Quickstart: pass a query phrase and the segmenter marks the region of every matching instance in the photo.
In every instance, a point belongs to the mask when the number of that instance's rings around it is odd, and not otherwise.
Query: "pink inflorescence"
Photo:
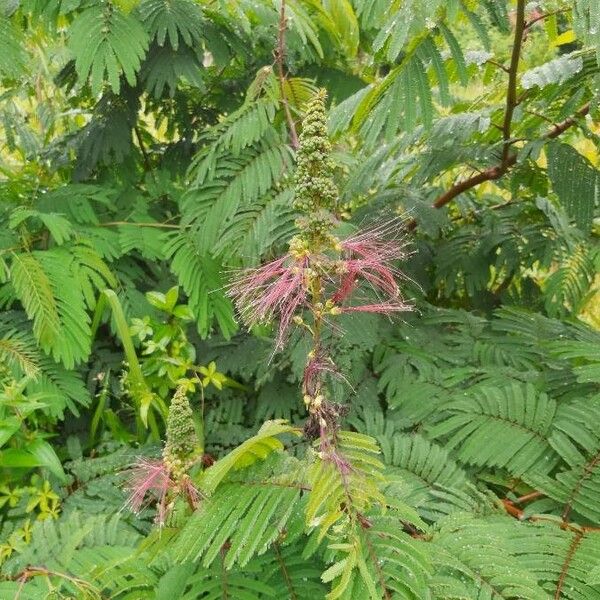
[[[401,225],[396,219],[390,223],[365,230],[341,242],[343,256],[341,264],[342,277],[338,288],[332,297],[333,302],[340,305],[351,296],[360,281],[367,282],[379,297],[383,296],[384,301],[340,308],[343,313],[351,311],[389,313],[410,310],[410,305],[403,301],[398,283],[404,276],[394,264],[398,261],[403,260],[408,256],[405,248],[397,236],[397,230]]]
[[[229,290],[230,296],[234,299],[244,321],[251,326],[274,319],[279,317],[279,327],[276,342],[276,348],[280,349],[285,339],[294,314],[306,303],[307,294],[306,270],[309,265],[309,257],[294,258],[287,254],[282,257],[255,269],[247,269],[240,272]]]
[[[196,506],[200,499],[200,494],[187,475],[178,483],[172,478],[168,468],[162,460],[154,459],[139,458],[130,470],[130,475],[125,488],[128,493],[126,505],[131,511],[137,514],[147,506],[156,503],[156,522],[163,526],[168,510],[167,504],[169,493],[184,496],[192,506]]]
[[[396,234],[401,225],[396,219],[385,225],[368,229],[337,243],[335,248],[327,252],[309,252],[295,253],[291,252],[258,268],[241,270],[228,290],[234,300],[243,320],[251,326],[279,318],[279,326],[276,339],[276,349],[281,350],[295,316],[305,308],[317,308],[311,305],[311,278],[318,276],[323,284],[323,300],[327,301],[323,314],[334,314],[355,312],[382,313],[388,314],[410,310],[410,305],[403,300],[398,282],[403,276],[394,263],[407,257],[407,252]],[[377,300],[362,303],[348,303],[361,284],[367,284],[376,295]]]
[[[127,501],[126,506],[137,514],[146,506],[152,502],[152,498],[157,501],[158,507],[157,521],[161,521],[160,515],[162,506],[162,512],[164,513],[167,494],[171,483],[169,472],[162,460],[158,460],[139,458],[133,466],[130,472],[130,476],[125,488],[129,495]]]

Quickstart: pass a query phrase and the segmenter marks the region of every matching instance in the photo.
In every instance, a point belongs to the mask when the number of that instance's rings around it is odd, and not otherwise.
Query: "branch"
[[[528,21],[525,25],[525,29],[528,29],[538,22],[559,14],[570,12],[573,8],[564,8],[545,13],[540,15]]]
[[[142,137],[141,131],[138,125],[134,126],[134,130],[143,159],[144,164],[146,172],[150,173],[155,183],[157,183],[157,179],[151,164],[148,153],[145,147]]]
[[[279,22],[277,43],[277,47],[275,53],[275,60],[277,67],[279,85],[282,104],[286,118],[290,136],[290,142],[293,149],[297,150],[299,146],[297,133],[285,91],[285,76],[284,72],[285,44],[286,18],[285,11],[286,9],[285,0],[281,0],[281,5],[279,17]]]
[[[274,542],[273,546],[280,568],[282,574],[285,582],[288,589],[289,595],[290,600],[298,600],[298,597],[294,589],[293,583],[291,579],[286,565],[281,553],[279,544],[276,542]]]
[[[571,127],[577,124],[577,119],[586,116],[590,112],[591,103],[588,102],[577,111],[574,116],[570,117],[566,119],[562,122],[554,126],[546,133],[545,138],[548,139],[553,139],[561,135],[565,131]]]
[[[436,199],[432,206],[437,209],[441,208],[453,200],[462,193],[471,189],[487,181],[492,181],[500,178],[517,162],[517,155],[514,153],[509,155],[506,163],[491,167],[471,177],[454,184],[450,189]],[[574,115],[555,125],[548,130],[541,138],[546,140],[555,139],[570,128],[577,124],[579,118],[584,117],[590,112],[590,103],[585,103]],[[408,231],[414,230],[417,226],[417,222],[413,219],[407,223],[406,227]]]
[[[509,68],[502,64],[494,60],[489,59],[485,62],[496,67],[507,73],[509,72]]]
[[[28,566],[16,579],[20,585],[13,600],[18,600],[21,596],[24,586],[27,582],[30,579],[37,576],[52,577],[57,577],[73,583],[78,589],[82,591],[86,590],[99,597],[99,593],[96,587],[86,580],[75,577],[68,574],[48,569],[44,567]]]
[[[563,597],[562,592],[569,568],[578,548],[582,541],[584,536],[584,532],[576,532],[567,552],[564,562],[562,566],[554,598],[555,600],[559,600]]]
[[[510,147],[509,143],[511,136],[512,121],[515,109],[518,104],[517,91],[518,79],[518,69],[523,42],[523,37],[525,30],[525,0],[517,0],[515,32],[512,51],[511,60],[508,70],[508,84],[505,113],[503,125],[503,136],[504,144],[502,156],[502,165],[507,166],[510,156]]]

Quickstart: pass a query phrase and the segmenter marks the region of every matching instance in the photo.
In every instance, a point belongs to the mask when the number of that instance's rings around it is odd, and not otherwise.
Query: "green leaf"
[[[553,188],[566,210],[568,215],[573,219],[582,230],[587,231],[591,228],[594,208],[598,200],[600,181],[599,173],[586,158],[570,145],[558,142],[552,142],[547,148],[548,162],[548,172]]]
[[[16,417],[8,417],[0,421],[0,447],[4,445],[21,427],[21,420]]]
[[[324,5],[339,33],[339,38],[342,46],[349,57],[356,56],[359,43],[359,29],[358,22],[351,3],[347,0],[325,0]]]
[[[27,445],[27,450],[38,462],[39,466],[46,467],[61,480],[65,480],[66,476],[61,462],[52,446],[47,442],[38,438]]]
[[[216,320],[224,337],[228,338],[235,332],[237,328],[233,315],[233,305],[223,291],[224,286],[221,277],[221,268],[218,261],[199,251],[196,240],[190,234],[182,233],[172,237],[165,250],[167,254],[171,259],[171,270],[177,275],[180,282],[189,299],[189,305],[196,317],[199,334],[206,337],[210,331],[213,320]]]
[[[190,0],[143,0],[139,7],[139,13],[151,39],[155,39],[158,46],[164,46],[167,39],[173,50],[178,50],[181,41],[186,45],[192,47],[199,44],[202,36],[202,10],[198,4]]]
[[[105,81],[117,95],[121,88],[121,75],[131,87],[136,84],[136,75],[148,46],[148,37],[141,24],[130,14],[126,14],[114,8],[110,2],[94,3],[77,17],[69,29],[69,46],[75,57],[75,68],[80,79],[85,80],[89,77],[93,95],[101,93]]]
[[[296,432],[295,428],[283,420],[272,420],[264,423],[255,436],[245,441],[224,457],[215,463],[200,476],[199,483],[203,491],[210,493],[214,491],[226,475],[233,469],[239,469],[247,467],[257,460],[266,458],[272,452],[283,448],[283,443],[276,437],[282,434]]]
[[[11,468],[31,468],[41,466],[40,460],[32,454],[26,450],[13,448],[11,448],[0,451],[0,466]]]
[[[173,600],[183,595],[188,585],[188,580],[194,571],[194,565],[191,563],[185,563],[171,567],[160,579],[156,591],[155,600]]]

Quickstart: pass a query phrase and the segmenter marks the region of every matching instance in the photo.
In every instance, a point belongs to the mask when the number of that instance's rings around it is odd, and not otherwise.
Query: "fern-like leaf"
[[[543,393],[538,393],[532,385],[519,385],[515,383],[504,388],[476,387],[464,398],[449,402],[445,407],[449,412],[449,416],[432,427],[428,433],[434,440],[447,435],[446,448],[455,450],[460,460],[481,466],[507,467],[512,473],[519,475],[530,470],[547,471],[553,464],[553,453],[548,441],[548,436],[556,410],[556,402]]]
[[[199,5],[190,0],[143,0],[138,7],[138,11],[151,39],[155,40],[159,46],[164,46],[167,40],[174,51],[179,49],[180,39],[184,44],[191,47],[200,41],[202,34],[202,12]]]
[[[92,93],[97,94],[102,90],[105,78],[114,92],[118,94],[121,87],[120,78],[122,74],[132,87],[136,81],[136,75],[148,46],[148,37],[141,24],[133,16],[122,13],[111,2],[99,2],[93,4],[78,16],[71,26],[69,44],[75,58],[75,66],[80,80],[86,80],[89,76]]]

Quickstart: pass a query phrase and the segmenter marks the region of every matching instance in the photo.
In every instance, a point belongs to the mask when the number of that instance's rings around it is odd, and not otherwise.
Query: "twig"
[[[524,111],[523,112],[531,115],[541,119],[554,126],[556,123],[551,119],[542,114],[541,114],[536,111],[529,109],[524,109]]]
[[[143,159],[146,171],[150,173],[155,183],[157,183],[156,176],[150,162],[149,156],[144,144],[139,126],[137,124],[134,128],[134,130]]]
[[[510,156],[510,145],[512,122],[515,109],[518,104],[517,91],[518,79],[518,69],[523,42],[523,37],[525,30],[525,0],[517,0],[515,31],[510,65],[508,71],[509,76],[504,120],[503,125],[503,134],[504,144],[502,156],[502,165],[507,166]]]
[[[273,547],[284,579],[288,588],[290,600],[297,600],[298,597],[294,589],[292,580],[291,579],[286,565],[281,554],[280,547],[278,543],[274,541]]]
[[[507,73],[509,72],[509,68],[502,64],[494,60],[490,59],[489,59],[485,62],[496,67]]]
[[[285,47],[285,34],[287,25],[285,12],[286,8],[285,0],[281,0],[277,43],[277,47],[275,53],[275,59],[277,66],[278,78],[282,105],[284,110],[289,131],[291,147],[296,151],[299,146],[298,138],[294,122],[286,95],[285,90],[285,76],[284,69]]]
[[[379,561],[372,543],[368,535],[364,535],[364,540],[368,549],[369,555],[382,588],[383,596],[383,600],[391,600],[391,596],[389,591],[387,587],[382,567]]]
[[[451,188],[437,198],[431,207],[438,209],[441,208],[453,200],[462,193],[471,189],[487,181],[492,181],[500,178],[517,162],[517,155],[513,153],[509,155],[506,163],[491,167],[471,177],[454,184]],[[541,139],[549,140],[558,137],[567,130],[576,124],[578,119],[587,115],[590,110],[590,103],[586,103],[574,115],[555,125],[546,132]],[[418,224],[414,219],[407,222],[406,227],[408,231],[414,230]]]
[[[585,117],[589,113],[591,104],[588,102],[580,109],[576,112],[574,116],[566,119],[562,122],[554,126],[546,133],[545,138],[548,139],[553,139],[559,136],[565,131],[577,123],[577,118]]]
[[[221,571],[222,589],[222,600],[229,600],[228,579],[228,572],[225,566],[225,558],[227,551],[231,545],[227,541],[220,549],[220,565]]]
[[[514,270],[511,270],[493,292],[492,292],[495,297],[498,298],[508,289],[512,282],[516,274]]]
[[[543,492],[538,491],[534,491],[532,492],[527,494],[520,497],[515,500],[515,503],[521,504],[538,498],[544,496]]]
[[[525,29],[528,29],[538,22],[559,14],[568,12],[572,10],[571,8],[561,8],[563,9],[558,9],[538,16],[526,22]]]
[[[33,577],[39,576],[48,577],[57,577],[73,583],[77,587],[82,590],[87,590],[95,593],[99,599],[100,595],[96,587],[86,580],[64,573],[48,569],[44,567],[30,566],[25,569],[16,579],[20,584],[15,596],[14,595],[14,600],[18,600],[27,581]]]
[[[583,539],[584,535],[584,531],[576,532],[570,545],[562,567],[556,590],[554,597],[555,600],[560,600],[562,593],[562,591],[570,565],[576,552],[578,547]]]

